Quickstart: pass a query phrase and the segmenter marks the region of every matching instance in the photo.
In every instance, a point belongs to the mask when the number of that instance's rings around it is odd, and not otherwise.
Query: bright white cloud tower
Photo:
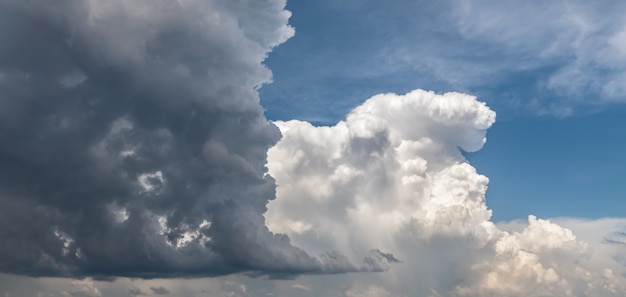
[[[368,250],[377,248],[402,260],[386,273],[379,274],[375,283],[369,286],[357,285],[345,293],[349,296],[394,295],[421,293],[433,296],[622,296],[626,293],[623,282],[624,267],[612,260],[602,268],[592,264],[597,256],[590,245],[577,239],[571,231],[549,221],[530,216],[527,223],[516,231],[499,229],[490,219],[492,215],[485,202],[488,179],[475,171],[459,151],[478,151],[485,142],[486,130],[495,122],[495,113],[473,96],[457,93],[438,94],[421,90],[416,90],[405,95],[385,94],[374,96],[352,111],[345,120],[331,127],[316,127],[301,121],[277,122],[283,135],[282,140],[268,152],[269,173],[277,180],[277,199],[271,202],[265,217],[272,232],[287,233],[295,244],[317,254],[332,249],[344,254],[354,263],[359,263]]]

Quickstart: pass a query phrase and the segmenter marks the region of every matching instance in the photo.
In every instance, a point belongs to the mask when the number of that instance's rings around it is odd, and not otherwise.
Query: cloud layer
[[[432,296],[620,296],[625,293],[624,266],[614,261],[606,262],[604,267],[595,266],[596,256],[588,244],[577,239],[571,231],[549,221],[529,216],[528,221],[514,230],[505,230],[490,221],[491,213],[484,200],[488,179],[478,173],[463,157],[460,150],[475,151],[483,146],[486,130],[495,121],[495,113],[474,97],[458,93],[437,94],[419,89],[405,95],[383,94],[370,98],[335,126],[316,127],[302,121],[276,122],[284,136],[268,153],[269,172],[277,181],[277,199],[270,202],[266,218],[270,230],[288,234],[296,245],[315,251],[337,250],[354,260],[369,247],[375,246],[394,255],[400,262],[370,286],[357,287],[347,292],[348,296],[401,296],[417,289],[430,291]]]

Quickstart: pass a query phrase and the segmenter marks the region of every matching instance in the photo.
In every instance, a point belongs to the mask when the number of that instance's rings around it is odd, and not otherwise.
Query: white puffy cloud
[[[490,221],[491,213],[485,201],[488,179],[478,173],[463,157],[460,150],[477,151],[485,142],[486,130],[495,122],[495,113],[474,97],[458,93],[437,94],[419,89],[404,95],[388,94],[376,95],[357,107],[342,121],[333,126],[316,127],[301,121],[276,122],[284,137],[268,152],[268,167],[277,184],[277,198],[271,202],[265,215],[269,230],[288,234],[295,245],[316,253],[335,249],[355,262],[369,250],[376,249],[400,261],[391,264],[392,269],[380,275],[373,287],[356,287],[345,292],[349,296],[369,296],[379,289],[389,291],[391,295],[408,294],[416,288],[437,296],[620,296],[626,293],[625,268],[610,259],[603,267],[592,264],[597,256],[591,245],[578,239],[573,232],[550,221],[531,216],[515,228],[503,228]]]
[[[269,173],[278,181],[277,199],[270,203],[266,218],[271,230],[288,233],[297,243],[315,233],[315,242],[324,250],[335,249],[338,242],[343,242],[344,249],[350,246],[359,249],[367,247],[352,242],[363,242],[363,238],[371,237],[367,246],[372,247],[394,240],[387,237],[406,227],[408,222],[418,219],[419,233],[445,232],[456,233],[474,232],[477,224],[468,220],[487,221],[491,215],[484,202],[487,180],[466,163],[457,147],[474,151],[484,144],[486,130],[495,119],[495,114],[473,97],[457,93],[439,94],[418,90],[403,96],[388,94],[375,96],[357,108],[343,121],[332,127],[315,127],[303,121],[277,122],[284,138],[268,152]],[[354,233],[352,227],[361,231]]]

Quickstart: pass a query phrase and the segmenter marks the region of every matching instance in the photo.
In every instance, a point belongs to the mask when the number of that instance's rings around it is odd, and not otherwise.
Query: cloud
[[[225,282],[225,283],[221,285],[221,289],[224,293],[224,296],[229,297],[246,297],[251,296],[247,293],[247,289],[246,285],[232,282]]]
[[[271,49],[293,35],[294,31],[287,23],[290,13],[284,9],[285,1],[130,1],[66,0],[59,2],[1,0],[0,5],[1,32],[0,75],[0,225],[0,271],[33,276],[59,276],[108,278],[122,276],[146,278],[189,276],[212,276],[248,271],[266,274],[280,274],[354,271],[353,266],[330,257],[319,259],[292,245],[287,236],[272,233],[266,228],[263,215],[268,201],[274,198],[275,186],[265,167],[267,150],[280,138],[280,131],[265,119],[256,90],[271,79],[271,72],[261,64]]]
[[[394,297],[413,293],[415,289],[437,296],[622,296],[626,291],[625,266],[606,256],[599,256],[588,243],[577,238],[572,231],[551,221],[529,216],[527,222],[519,222],[516,228],[507,229],[493,223],[485,201],[488,179],[480,174],[466,161],[460,151],[478,151],[486,141],[486,130],[495,122],[495,113],[473,96],[457,93],[438,94],[421,90],[416,90],[404,95],[384,94],[374,96],[356,108],[342,121],[333,126],[316,127],[301,121],[276,122],[284,136],[268,153],[269,172],[277,181],[277,199],[269,202],[266,220],[271,231],[286,233],[296,245],[311,251],[337,250],[353,262],[370,247],[380,249],[374,254],[390,262],[401,262],[369,283],[374,287],[355,287],[344,293],[354,296],[376,296],[380,287]]]
[[[389,297],[393,296],[393,295],[389,293],[389,292],[382,288],[373,285],[365,288],[358,288],[352,289],[346,292],[346,296],[349,297]]]
[[[605,242],[612,244],[617,244],[626,245],[626,233],[622,232],[617,232],[612,234],[608,237],[605,237]]]
[[[441,30],[448,38],[466,45],[461,53],[454,49],[438,51],[431,47],[423,49],[419,43],[398,41],[396,49],[391,49],[395,54],[385,56],[399,58],[413,67],[429,69],[442,80],[474,90],[500,83],[506,83],[507,76],[520,81],[531,80],[528,89],[532,91],[522,104],[536,112],[565,116],[579,110],[580,106],[601,106],[616,102],[622,102],[625,94],[624,74],[626,70],[626,61],[623,57],[626,23],[617,16],[626,12],[626,7],[619,1],[590,2],[586,1],[554,1],[547,3],[536,1],[508,3],[486,0],[469,3],[454,0],[446,1],[442,8],[447,10],[442,19],[447,23]],[[451,60],[451,55],[458,55],[463,58]],[[412,50],[421,54],[409,54]],[[436,41],[437,46],[446,47]]]
[[[170,293],[170,291],[164,287],[160,286],[161,287],[150,287],[150,289],[154,294],[159,295],[166,295]]]
[[[89,279],[82,280],[76,280],[71,282],[71,284],[74,288],[70,292],[64,291],[62,293],[63,296],[80,297],[102,297],[102,293],[98,288],[94,286],[93,280]]]
[[[557,1],[546,4],[535,1],[524,3],[512,3],[506,4],[495,1],[485,0],[472,5],[457,3],[454,15],[458,17],[459,30],[466,37],[478,41],[492,44],[518,57],[526,57],[533,65],[544,65],[553,61],[557,67],[548,77],[547,88],[575,96],[591,91],[602,95],[600,100],[618,100],[623,97],[624,85],[621,77],[626,69],[626,62],[623,58],[623,33],[626,28],[626,23],[622,21],[611,21],[613,14],[622,14],[626,8],[623,4],[614,1],[596,2],[592,3],[583,1]],[[521,63],[517,67],[525,67]]]
[[[139,288],[129,288],[128,291],[129,295],[134,296],[139,296],[148,295]]]
[[[307,291],[305,292],[311,291],[311,288],[308,287],[303,285],[298,284],[294,284],[293,286],[292,284],[292,288],[298,291]]]

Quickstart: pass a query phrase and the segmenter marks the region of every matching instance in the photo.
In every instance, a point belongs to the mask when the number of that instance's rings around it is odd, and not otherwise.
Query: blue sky
[[[290,23],[298,34],[273,51],[265,63],[274,73],[274,82],[260,89],[261,99],[268,118],[274,120],[302,119],[321,125],[329,125],[343,119],[346,113],[374,94],[389,92],[402,94],[416,88],[442,92],[457,91],[469,93],[486,102],[498,115],[497,123],[489,130],[487,145],[479,152],[465,155],[476,168],[491,179],[487,199],[496,220],[521,219],[532,213],[544,217],[570,216],[591,218],[623,216],[626,201],[621,181],[626,174],[626,159],[622,154],[626,149],[625,92],[607,93],[597,81],[614,81],[624,87],[624,59],[615,58],[611,67],[601,62],[588,61],[594,54],[590,49],[605,50],[622,19],[610,16],[622,3],[605,1],[594,4],[571,5],[572,19],[596,24],[589,34],[569,23],[566,16],[559,22],[545,17],[556,17],[567,2],[545,4],[543,15],[532,8],[544,4],[495,4],[490,1],[478,1],[461,16],[455,1],[425,4],[421,1],[396,1],[392,4],[373,1],[294,1],[287,2],[287,9],[293,13]],[[573,67],[580,67],[568,82],[557,82],[560,75]],[[490,23],[481,16],[502,18]],[[513,10],[519,11],[519,16],[504,15]],[[482,28],[484,32],[471,32],[472,28]]]

